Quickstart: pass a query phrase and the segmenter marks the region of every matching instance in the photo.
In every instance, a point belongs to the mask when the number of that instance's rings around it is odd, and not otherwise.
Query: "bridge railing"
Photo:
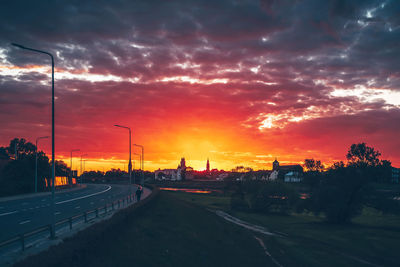
[[[74,225],[82,222],[84,223],[88,223],[98,218],[116,210],[121,209],[128,206],[129,204],[134,202],[134,195],[129,195],[125,197],[108,203],[107,202],[104,206],[100,206],[94,209],[83,211],[85,212],[57,221],[55,224],[55,233],[56,233],[68,228],[72,230]],[[38,241],[38,239],[46,238],[50,238],[51,234],[51,225],[47,225],[35,229],[31,231],[20,234],[8,239],[4,240],[0,242],[0,249],[19,243],[19,249],[23,251],[27,248],[26,244],[29,239],[36,237],[35,241]]]

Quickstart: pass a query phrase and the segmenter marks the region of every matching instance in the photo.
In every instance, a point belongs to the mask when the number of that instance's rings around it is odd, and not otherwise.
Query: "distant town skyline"
[[[81,154],[86,154],[86,170],[123,169],[128,159],[127,132],[113,129],[114,124],[126,125],[132,128],[132,143],[145,145],[145,170],[175,168],[178,158],[185,157],[192,167],[200,170],[205,169],[204,161],[209,157],[213,168],[228,170],[240,165],[257,169],[269,169],[276,156],[283,163],[300,163],[307,158],[319,159],[326,165],[344,159],[350,144],[364,142],[383,153],[380,158],[390,160],[396,168],[400,166],[400,146],[399,5],[397,1],[268,1],[179,1],[141,2],[122,0],[117,3],[84,1],[78,3],[63,0],[55,2],[18,1],[7,3],[0,13],[0,146],[7,146],[12,138],[24,138],[33,143],[38,136],[49,136],[51,132],[51,70],[49,58],[13,47],[12,42],[51,52],[55,57],[55,142],[56,158],[69,164],[71,149],[80,149],[73,156],[73,165],[78,166]],[[42,140],[39,147],[51,155],[51,140]],[[139,166],[135,156],[135,169]],[[132,147],[137,154],[141,151]]]

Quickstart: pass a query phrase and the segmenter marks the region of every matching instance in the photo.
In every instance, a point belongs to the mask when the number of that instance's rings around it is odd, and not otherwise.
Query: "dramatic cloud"
[[[228,169],[240,164],[258,168],[269,168],[274,156],[285,162],[300,162],[308,156],[328,162],[342,159],[351,143],[364,141],[380,150],[385,157],[400,166],[400,140],[397,136],[400,114],[400,4],[396,1],[347,1],[339,0],[257,1],[249,0],[225,1],[58,1],[54,2],[12,1],[0,9],[0,122],[3,126],[0,135],[0,144],[4,145],[15,136],[32,139],[50,132],[50,70],[48,57],[12,47],[11,42],[54,52],[56,65],[56,150],[60,158],[67,158],[70,150],[76,147],[89,154],[88,168],[121,167],[127,149],[126,132],[111,125],[122,124],[132,126],[134,141],[146,145],[146,166],[151,169],[175,166],[182,155],[196,168],[204,168],[206,158],[210,157],[215,167]],[[48,152],[50,147],[43,141],[43,148]]]

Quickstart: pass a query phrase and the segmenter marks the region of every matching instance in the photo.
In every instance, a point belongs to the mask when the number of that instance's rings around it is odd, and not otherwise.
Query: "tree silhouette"
[[[30,155],[35,153],[36,147],[33,143],[29,142],[27,142],[24,138],[18,139],[20,138],[14,138],[14,139],[10,141],[10,145],[6,148],[5,148],[9,156],[13,156],[17,153],[17,157],[21,155],[23,156],[27,155],[31,154]]]
[[[0,147],[0,160],[6,160],[10,159],[10,157],[8,153],[6,148],[2,147]]]
[[[321,172],[324,168],[320,160],[309,159],[305,159],[304,166],[308,171],[317,172]]]
[[[349,165],[355,165],[360,167],[369,166],[377,166],[379,163],[379,157],[381,153],[373,148],[368,146],[363,142],[364,143],[352,144],[346,156],[346,157],[349,162]]]

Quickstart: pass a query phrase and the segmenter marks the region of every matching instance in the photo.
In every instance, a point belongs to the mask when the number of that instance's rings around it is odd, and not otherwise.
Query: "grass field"
[[[363,214],[355,218],[352,224],[346,225],[334,225],[325,223],[323,217],[310,214],[271,215],[230,211],[229,198],[221,196],[186,194],[188,193],[174,193],[175,196],[185,201],[209,208],[223,210],[243,220],[266,227],[269,231],[284,233],[288,237],[275,237],[261,236],[269,252],[284,266],[366,266],[370,265],[395,266],[400,266],[400,216],[384,215],[373,209],[364,209]]]
[[[176,198],[174,194],[161,191],[158,196],[137,212],[131,214],[120,222],[105,226],[99,225],[80,233],[76,236],[49,250],[38,255],[29,258],[15,266],[55,266],[59,267],[66,266],[121,266],[274,266],[269,257],[266,256],[260,245],[255,239],[252,233],[237,226],[227,223],[222,219],[203,208],[186,201]]]

